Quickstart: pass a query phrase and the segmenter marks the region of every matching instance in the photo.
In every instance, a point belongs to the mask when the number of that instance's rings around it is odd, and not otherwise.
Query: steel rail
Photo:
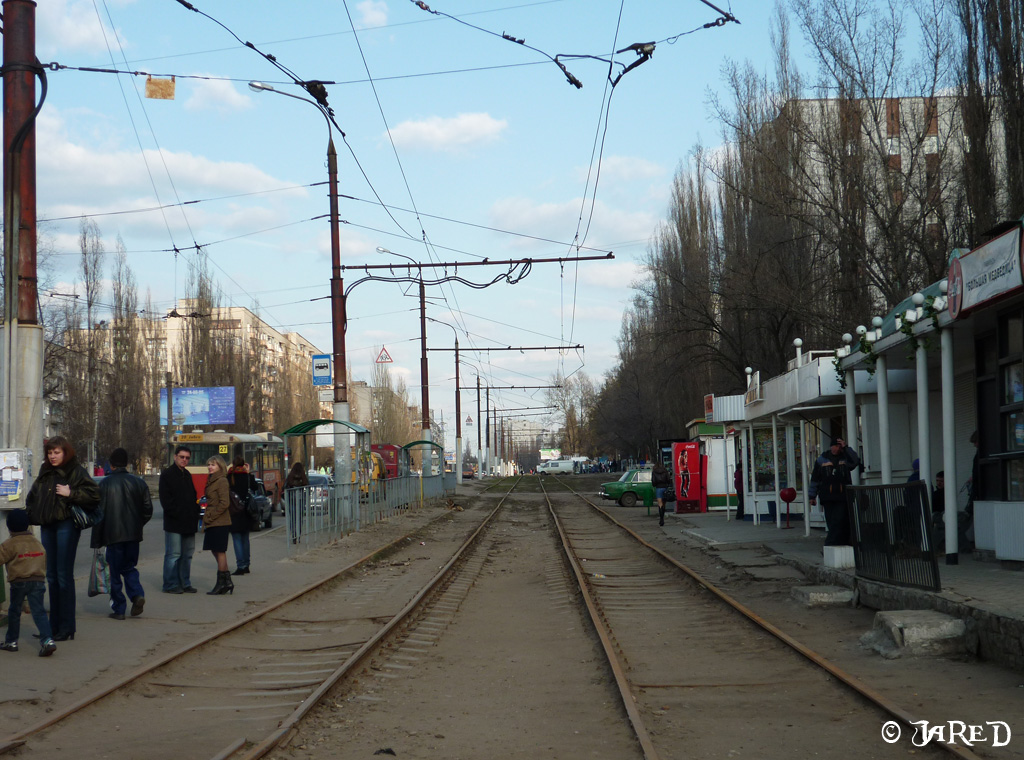
[[[255,760],[264,756],[277,747],[297,729],[297,725],[338,682],[368,659],[378,646],[416,611],[450,573],[469,548],[475,545],[520,480],[521,475],[494,508],[439,571],[431,579],[397,614],[322,682],[320,686],[301,703],[272,733],[239,757],[243,760]]]
[[[585,575],[545,488],[543,479],[539,478],[543,493],[569,563],[572,568],[589,614],[611,669],[622,700],[623,705],[646,760],[659,760],[659,756],[641,716],[624,669],[611,640],[610,632],[598,609],[595,601],[585,580]]]
[[[446,516],[442,515],[422,526],[378,548],[343,568],[249,615],[225,625],[129,673],[117,681],[73,703],[64,709],[25,729],[0,740],[0,755],[24,744],[29,737],[54,725],[157,669],[211,642],[259,619],[310,593],[368,562],[382,553],[397,548],[413,536]]]
[[[618,521],[615,517],[564,482],[558,481],[566,489],[588,504],[606,519],[716,596],[735,610],[850,688],[885,712],[901,721],[908,727],[921,720],[840,667],[761,617],[734,598],[717,587],[694,570],[645,540],[627,526]],[[934,742],[962,760],[982,760],[979,756],[968,749],[943,741]]]

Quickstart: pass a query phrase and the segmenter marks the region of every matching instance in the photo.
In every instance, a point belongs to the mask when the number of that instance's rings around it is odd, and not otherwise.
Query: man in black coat
[[[163,511],[163,526],[165,534],[165,555],[163,569],[163,593],[197,593],[190,581],[190,571],[199,519],[199,507],[194,483],[187,467],[191,458],[191,450],[186,446],[180,445],[175,449],[174,464],[162,471],[159,481],[159,498]]]
[[[840,438],[833,438],[829,450],[817,458],[810,479],[810,504],[815,506],[817,498],[821,500],[827,527],[827,533],[824,545],[850,545],[850,519],[846,489],[852,482],[851,474],[861,464],[858,454],[851,448],[847,447],[844,440]]]
[[[149,488],[142,478],[127,471],[128,453],[122,448],[117,448],[109,456],[112,472],[100,482],[100,507],[104,517],[92,530],[91,546],[95,548],[106,547],[106,556],[111,578],[110,591],[112,612],[109,617],[124,621],[127,602],[123,589],[127,588],[128,596],[132,601],[131,616],[139,616],[143,610],[145,598],[137,567],[144,526],[153,516],[153,507]]]

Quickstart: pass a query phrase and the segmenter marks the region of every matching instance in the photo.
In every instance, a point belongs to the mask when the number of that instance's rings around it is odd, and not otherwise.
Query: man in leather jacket
[[[175,451],[173,464],[162,472],[159,481],[159,498],[163,513],[163,527],[165,534],[165,554],[163,570],[163,593],[197,593],[190,581],[190,571],[200,513],[195,487],[190,473],[187,468],[191,457],[191,451],[187,446],[179,445]]]
[[[126,588],[132,604],[131,615],[136,617],[142,613],[145,602],[144,592],[136,566],[139,558],[140,543],[143,539],[143,527],[153,516],[153,507],[149,489],[143,478],[127,472],[128,454],[123,448],[117,448],[109,456],[112,472],[100,482],[100,507],[104,517],[92,530],[91,548],[106,547],[106,556],[110,572],[111,619],[124,620],[127,603],[123,588]]]

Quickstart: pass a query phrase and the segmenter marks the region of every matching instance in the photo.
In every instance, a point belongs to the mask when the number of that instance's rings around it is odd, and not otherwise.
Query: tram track
[[[0,741],[0,755],[83,758],[117,756],[156,758],[208,757],[219,758],[260,758],[286,738],[303,716],[337,684],[364,665],[375,650],[390,639],[414,635],[407,630],[428,605],[457,592],[461,559],[468,555],[506,499],[507,493],[482,518],[466,512],[452,512],[375,550],[294,594],[153,661],[99,691]],[[109,715],[117,716],[113,727]]]
[[[668,701],[666,695],[690,692],[713,693],[725,710],[730,703],[754,705],[749,691],[783,689],[802,678],[775,664],[777,653],[759,641],[729,646],[730,624],[708,606],[710,596],[734,610],[804,660],[805,665],[838,682],[877,709],[881,718],[875,725],[875,741],[885,716],[897,719],[906,730],[918,718],[782,630],[768,622],[679,560],[657,548],[557,477],[553,482],[587,506],[554,505],[544,489],[568,555],[587,598],[587,605],[620,688],[624,705],[648,760],[658,759],[660,742],[651,741],[649,723],[659,723],[665,714],[653,705]],[[695,614],[710,636],[713,629],[715,640],[705,654],[710,659],[719,658],[723,663],[720,672],[708,671],[700,661],[704,656],[691,657],[676,679],[666,680],[667,668],[660,668],[645,653],[652,638],[632,632],[637,620],[644,620],[643,628],[653,635],[659,631],[657,620],[677,620],[676,627]],[[945,742],[934,742],[923,749],[972,760],[979,756],[965,748]],[[729,661],[741,659],[753,646],[758,653],[758,661],[736,670]],[[821,685],[808,678],[798,690],[805,695]],[[691,647],[700,647],[703,636],[684,636]],[[777,676],[749,679],[749,672],[762,673],[774,670]],[[691,665],[707,677],[703,680],[694,680]],[[817,720],[827,726],[832,716],[822,712]],[[666,609],[679,606],[679,613],[665,616]],[[607,528],[596,525],[595,514]],[[641,546],[647,557],[636,554]],[[811,696],[815,704],[825,700]],[[678,583],[682,575],[689,583]],[[764,708],[771,711],[770,698]]]

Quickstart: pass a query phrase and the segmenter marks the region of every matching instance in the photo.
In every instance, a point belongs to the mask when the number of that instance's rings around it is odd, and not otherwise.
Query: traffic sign
[[[473,421],[471,416],[467,416],[465,425],[469,426],[473,426]]]
[[[381,350],[376,359],[376,363],[393,363],[392,359],[385,347],[382,346]]]
[[[327,389],[322,389],[318,391],[318,398],[319,402],[324,403],[332,402],[334,398],[334,388],[329,388]]]
[[[312,378],[313,386],[332,386],[331,356],[328,354],[312,356]]]

